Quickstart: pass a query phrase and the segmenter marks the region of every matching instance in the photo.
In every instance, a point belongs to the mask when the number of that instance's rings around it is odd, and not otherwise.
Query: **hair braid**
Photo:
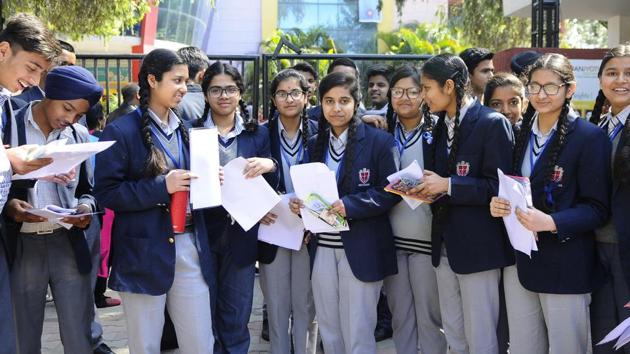
[[[241,116],[243,119],[244,124],[246,132],[256,132],[258,125],[257,119],[253,118],[255,117],[250,117],[248,110],[246,108],[245,102],[241,99],[240,99],[238,104],[239,104]]]
[[[341,189],[344,194],[349,194],[352,189],[352,179],[353,163],[355,159],[354,153],[356,148],[356,132],[359,122],[359,118],[355,115],[350,122],[348,129],[347,142],[345,150],[343,159],[344,165],[342,177],[343,175],[345,178]]]
[[[145,175],[149,177],[154,177],[163,173],[165,169],[165,163],[163,154],[154,145],[150,123],[151,118],[149,111],[149,106],[150,92],[148,86],[148,82],[145,80],[140,80],[140,109],[142,114],[141,121],[143,142],[145,146],[149,151],[149,154],[145,166]]]
[[[569,125],[568,114],[570,107],[570,99],[567,98],[561,110],[558,120],[558,129],[549,147],[550,151],[544,171],[545,181],[545,185],[551,183],[558,158],[566,143],[566,137]],[[554,208],[553,205],[548,205],[544,203],[547,212],[553,212]],[[559,188],[554,188],[552,193],[556,194]],[[542,199],[546,201],[546,198]]]
[[[523,161],[524,155],[524,151],[528,144],[536,111],[533,106],[529,104],[527,109],[523,116],[523,119],[521,123],[521,127],[516,139],[513,158],[513,173],[516,175],[521,175],[521,166]]]
[[[203,127],[206,121],[211,110],[211,106],[210,105],[206,100],[203,113],[193,124],[194,127]]]
[[[326,145],[329,139],[329,125],[323,114],[323,110],[319,115],[318,122],[318,131],[313,153],[313,158],[311,162],[324,162],[324,153],[326,150]]]
[[[437,137],[437,126],[438,122],[434,122],[434,119],[427,104],[423,103],[421,107],[422,117],[424,123],[423,128],[423,133],[426,133],[430,135],[432,141],[428,142],[429,148],[429,155],[431,160],[425,162],[425,165],[431,166],[432,169],[434,169],[435,161],[435,144],[434,142]]]
[[[307,113],[306,105],[305,105],[302,111],[301,117],[302,131],[302,142],[303,150],[304,152],[307,148],[308,142],[308,138],[310,134],[309,123],[309,121]]]
[[[601,121],[602,111],[602,110],[606,100],[606,98],[602,90],[600,89],[597,96],[592,112],[591,119],[590,117],[590,122],[598,126]]]
[[[395,132],[396,118],[392,103],[391,95],[391,91],[389,91],[387,95],[388,101],[388,108],[386,114],[386,119],[388,132],[392,134]]]
[[[456,173],[456,159],[459,146],[460,126],[461,119],[460,114],[460,110],[462,106],[462,102],[464,97],[464,87],[456,83],[456,111],[454,119],[455,120],[454,129],[453,140],[448,158],[448,163],[449,173],[453,174]]]

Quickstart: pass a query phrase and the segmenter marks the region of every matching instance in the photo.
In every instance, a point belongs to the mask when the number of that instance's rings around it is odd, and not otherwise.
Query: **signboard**
[[[591,113],[599,90],[599,80],[597,76],[601,60],[585,59],[570,59],[570,61],[573,66],[577,84],[577,89],[572,100],[572,105],[575,110],[579,112],[581,117],[590,118]]]

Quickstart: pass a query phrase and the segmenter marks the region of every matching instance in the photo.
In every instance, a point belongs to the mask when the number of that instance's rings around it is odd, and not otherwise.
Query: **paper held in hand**
[[[509,201],[512,209],[510,215],[503,217],[503,219],[512,247],[516,250],[524,253],[531,257],[531,251],[538,251],[534,232],[526,229],[517,218],[515,211],[517,207],[523,211],[527,211],[528,207],[532,205],[532,194],[529,179],[525,177],[512,176],[506,175],[498,168],[499,189],[498,196]]]
[[[220,164],[219,160],[218,133],[216,128],[195,128],[190,130],[190,170],[199,177],[192,179],[190,189],[190,201],[194,210],[205,208],[218,206],[222,204],[221,187],[219,177],[219,170]]]
[[[23,175],[15,174],[13,180],[26,179],[35,179],[48,176],[67,173],[87,159],[94,155],[107,149],[113,145],[116,141],[106,141],[72,144],[66,145],[67,139],[61,139],[35,149],[26,156],[26,159],[50,158],[54,161],[52,163],[39,169]]]
[[[339,199],[335,174],[324,163],[308,163],[292,166],[290,170],[291,178],[297,197],[303,201],[305,208],[301,211],[302,220],[306,229],[314,233],[348,231],[349,226],[346,220],[338,214],[329,212],[330,205]]]
[[[286,194],[281,196],[281,201],[270,211],[277,216],[274,223],[270,225],[260,224],[258,232],[258,240],[289,249],[299,251],[303,245],[304,227],[301,218],[293,213],[289,208],[289,201],[296,194]]]
[[[241,157],[237,157],[224,166],[224,182],[221,187],[222,203],[223,207],[227,210],[235,221],[246,231],[250,229],[281,200],[280,196],[271,188],[265,179],[261,176],[246,179],[243,173],[248,161]]]

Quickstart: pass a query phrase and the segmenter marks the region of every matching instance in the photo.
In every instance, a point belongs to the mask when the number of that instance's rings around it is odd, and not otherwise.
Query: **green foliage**
[[[150,9],[148,0],[58,0],[6,0],[2,2],[2,13],[6,19],[12,14],[23,12],[33,13],[41,19],[55,32],[69,35],[72,39],[77,40],[87,35],[94,35],[108,37],[120,34],[123,30],[136,24],[142,20],[144,16]]]
[[[461,35],[457,29],[440,24],[430,24],[422,23],[414,26],[402,28],[400,30],[391,32],[379,32],[376,37],[381,40],[386,44],[389,53],[396,54],[426,54],[433,55],[443,53],[458,53],[465,48],[462,42]]]
[[[563,30],[560,34],[560,48],[605,48],[608,46],[607,23],[595,20],[568,19],[564,21]]]

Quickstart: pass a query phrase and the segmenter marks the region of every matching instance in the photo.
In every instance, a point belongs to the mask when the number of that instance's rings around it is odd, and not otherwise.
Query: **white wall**
[[[431,22],[437,22],[439,19],[436,12],[441,9],[447,16],[448,0],[407,0],[403,8],[402,16],[399,16],[394,5],[395,17],[395,24],[401,23],[404,24],[415,22],[422,23]]]

